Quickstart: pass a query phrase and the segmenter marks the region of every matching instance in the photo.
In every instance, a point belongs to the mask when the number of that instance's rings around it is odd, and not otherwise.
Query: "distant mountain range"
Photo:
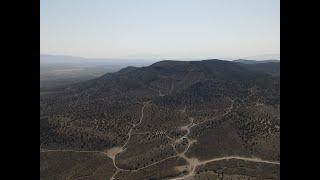
[[[275,62],[273,63],[278,63],[281,61],[277,60],[253,60],[241,59],[237,59],[239,60],[234,60],[234,62],[237,62],[247,64],[253,64],[266,63]]]
[[[74,56],[59,55],[55,55],[41,54],[40,57],[40,64],[93,64],[98,64],[113,65],[132,66],[139,66],[137,67],[150,65],[155,62],[159,60],[155,59],[136,59],[104,58],[86,58]],[[280,55],[278,54],[265,54],[267,55],[254,56],[238,59],[230,58],[224,59],[227,60],[241,61],[243,62],[251,60],[254,61],[267,61],[271,62],[273,61],[280,60]]]
[[[280,60],[280,54],[265,54],[263,55],[251,56],[243,58],[242,59],[257,60]]]
[[[130,65],[133,66],[142,66],[149,65],[155,62],[155,61],[143,59],[123,59],[103,58],[86,58],[74,56],[59,55],[55,55],[41,54],[40,57],[40,64],[43,65],[48,65],[46,64],[55,65],[84,65],[88,66],[88,65],[92,66],[97,65],[105,65],[120,66],[125,67]]]
[[[40,57],[40,88],[45,89],[54,87],[73,83],[91,79],[98,77],[106,73],[111,72],[115,72],[130,65],[139,67],[149,65],[153,63],[153,62],[149,60],[145,60],[125,59],[118,59],[86,58],[73,56],[57,55],[51,55],[41,54]]]
[[[73,83],[91,79],[98,77],[106,73],[115,72],[121,69],[130,66],[137,67],[148,66],[157,61],[153,59],[148,60],[142,59],[120,59],[86,58],[74,56],[59,55],[55,55],[41,54],[40,57],[40,87],[41,89],[54,87]],[[255,64],[269,62],[277,62],[279,61],[271,60],[261,61],[240,59],[234,61],[247,64]]]

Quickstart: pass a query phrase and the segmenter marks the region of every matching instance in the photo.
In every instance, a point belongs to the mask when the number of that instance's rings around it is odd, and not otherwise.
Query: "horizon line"
[[[257,61],[272,60],[276,60],[280,61],[280,58],[275,58],[255,59],[252,57],[264,56],[268,56],[273,55],[281,57],[280,56],[280,52],[279,54],[275,53],[264,54],[245,57],[240,57],[236,58],[232,57],[224,57],[220,56],[213,58],[208,57],[202,58],[163,58],[153,57],[155,58],[149,57],[87,57],[74,55],[58,54],[40,53],[40,56],[54,56],[58,57],[59,56],[64,57],[62,56],[69,57],[85,59],[90,60],[88,59],[99,60],[113,60],[111,59],[118,60],[151,60],[149,61],[156,60],[160,61],[165,60],[192,61],[211,60],[215,59],[218,60],[232,61],[237,60],[252,60]]]

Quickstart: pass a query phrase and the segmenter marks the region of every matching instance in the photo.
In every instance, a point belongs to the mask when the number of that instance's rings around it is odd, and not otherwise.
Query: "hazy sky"
[[[201,58],[240,57],[252,56],[264,54],[280,54],[280,0],[41,0],[41,54],[57,54],[99,58],[161,58],[165,59],[184,58]]]

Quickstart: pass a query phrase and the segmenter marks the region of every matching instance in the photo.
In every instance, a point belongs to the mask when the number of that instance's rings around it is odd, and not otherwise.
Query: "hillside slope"
[[[113,160],[113,166],[107,165],[112,169],[104,171],[114,172],[110,179],[179,179],[197,178],[202,179],[209,178],[216,179],[222,176],[226,178],[236,178],[279,179],[280,143],[280,85],[279,66],[273,63],[249,64],[217,60],[205,60],[201,61],[161,61],[146,67],[129,67],[114,73],[109,73],[95,79],[75,84],[40,96],[40,148],[42,153],[49,153],[53,151],[57,153],[84,152],[101,153]],[[43,156],[41,164],[47,164],[51,159],[49,155]],[[50,179],[50,170],[46,169],[43,179]],[[68,173],[73,176],[81,171],[76,168]],[[89,179],[95,179],[93,174],[84,176]]]

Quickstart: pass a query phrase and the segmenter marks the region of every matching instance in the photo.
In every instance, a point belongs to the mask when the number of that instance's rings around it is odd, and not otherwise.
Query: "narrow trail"
[[[280,165],[280,162],[276,161],[265,160],[258,158],[243,157],[239,156],[224,156],[226,157],[215,158],[203,161],[200,162],[199,165],[202,165],[212,162],[226,160],[234,159],[247,161],[252,162],[264,163],[271,164]]]
[[[152,101],[147,101],[147,103],[146,101],[141,109],[141,115],[138,123],[137,124],[133,124],[133,125],[128,133],[128,137],[129,136],[127,140],[123,146],[121,148],[122,152],[123,150],[124,152],[125,148],[129,142],[131,138],[132,134],[132,130],[133,131],[135,127],[139,126],[142,122],[144,115],[144,110],[146,106],[147,105]]]
[[[110,154],[108,152],[100,151],[94,151],[78,150],[61,150],[63,149],[51,150],[43,149],[39,151],[41,152],[40,153],[56,152],[68,152],[83,153],[96,153],[103,154],[110,158],[111,158],[111,161],[112,159],[114,165],[117,170],[125,171],[129,171],[131,170],[123,169],[122,169],[116,166],[114,162],[115,162],[114,159],[114,157],[110,157]]]
[[[114,174],[110,177],[110,180],[114,180],[116,175],[120,172],[118,169],[117,169]]]
[[[60,149],[52,150],[46,149],[42,149],[41,148],[40,153],[53,152],[70,152],[85,153],[97,153],[106,154],[106,152],[100,151],[94,151],[78,150],[70,150],[64,149],[66,150]]]
[[[114,147],[105,151],[107,152],[101,151],[97,151],[75,150],[56,150],[40,149],[40,153],[53,152],[68,152],[91,153],[98,153],[103,154],[107,156],[111,159],[116,170],[112,176],[111,176],[110,180],[115,180],[115,177],[118,173],[123,171],[128,172],[136,172],[143,169],[153,166],[169,159],[179,157],[185,159],[189,165],[186,166],[188,174],[178,177],[172,178],[169,180],[178,180],[182,179],[191,178],[195,175],[195,171],[197,167],[212,162],[227,160],[234,159],[242,160],[252,162],[273,164],[280,165],[280,162],[260,159],[261,158],[249,157],[243,157],[234,155],[215,158],[210,159],[202,161],[200,161],[196,158],[190,158],[185,155],[189,150],[189,149],[193,143],[198,142],[194,139],[189,139],[189,135],[191,132],[191,128],[212,120],[222,117],[230,113],[234,106],[234,100],[230,99],[232,103],[225,113],[216,117],[198,123],[194,123],[194,118],[190,117],[189,119],[190,123],[186,125],[180,127],[181,130],[187,131],[185,135],[180,138],[176,139],[169,137],[165,132],[165,136],[172,142],[171,145],[176,153],[176,155],[170,156],[148,165],[147,166],[132,170],[119,168],[116,164],[116,156],[126,150],[126,147],[130,140],[132,135],[132,131],[141,124],[144,117],[144,112],[145,108],[151,101],[144,102],[144,103],[141,109],[141,115],[138,123],[132,125],[128,133],[128,138],[122,147]],[[187,145],[183,152],[177,152],[174,144],[182,141],[182,139],[187,140]],[[186,113],[186,106],[182,111],[182,113]],[[160,89],[159,91],[159,96],[161,96]],[[136,133],[139,134],[145,134],[143,133]]]
[[[177,157],[177,155],[172,155],[174,156],[170,156],[165,158],[153,163],[148,165],[144,167],[139,168],[131,171],[132,172],[136,172],[143,169],[153,166],[167,160],[173,158]]]
[[[214,120],[225,116],[231,112],[233,110],[234,106],[234,100],[230,98],[228,99],[231,101],[231,105],[230,106],[225,113],[222,114],[217,116],[210,119],[208,119],[198,123],[192,125],[189,130],[189,132],[191,128],[195,126],[197,126],[206,122]]]
[[[223,157],[215,158],[203,161],[199,161],[196,159],[195,158],[193,162],[192,160],[193,165],[192,167],[192,171],[189,171],[189,173],[187,175],[179,177],[168,179],[171,180],[182,180],[184,179],[193,177],[196,173],[195,171],[198,166],[207,164],[207,163],[219,161],[235,159],[238,160],[242,160],[251,162],[262,163],[272,164],[276,165],[280,165],[280,162],[274,161],[264,160],[257,158],[244,157],[238,156],[225,156]]]
[[[41,149],[40,147],[40,153],[51,152],[69,152],[88,153],[98,153],[103,154],[109,157],[113,162],[113,164],[116,169],[115,173],[112,175],[110,179],[113,180],[114,178],[119,172],[124,171],[130,171],[134,172],[140,170],[154,165],[166,160],[175,157],[173,156],[169,157],[161,160],[157,162],[151,164],[147,166],[133,170],[124,169],[120,168],[116,165],[116,161],[115,159],[117,155],[126,150],[125,147],[126,147],[130,140],[132,135],[132,131],[133,131],[135,127],[139,126],[142,122],[144,115],[144,111],[145,107],[152,101],[149,101],[145,102],[141,109],[141,115],[138,123],[134,124],[133,125],[130,129],[128,133],[128,138],[122,147],[114,147],[112,148],[107,150],[106,152],[102,151],[96,151],[76,150],[51,150]]]
[[[145,107],[152,101],[146,101],[148,102],[144,102],[144,104],[141,109],[141,115],[138,123],[134,124],[133,125],[131,128],[128,133],[128,138],[123,146],[119,147],[115,147],[108,150],[106,154],[112,159],[115,169],[116,167],[116,172],[111,176],[110,180],[116,179],[114,177],[121,171],[131,171],[129,170],[119,168],[116,164],[116,156],[126,150],[125,148],[129,142],[130,140],[132,135],[132,131],[133,131],[135,127],[139,126],[142,122],[144,115],[144,111]]]
[[[190,123],[184,126],[181,126],[180,128],[181,130],[185,130],[188,132],[185,135],[178,139],[174,140],[173,139],[173,143],[171,144],[173,148],[177,154],[177,156],[181,158],[186,160],[188,164],[187,169],[189,173],[188,174],[189,176],[190,172],[193,172],[196,166],[194,165],[198,163],[199,163],[198,159],[194,158],[190,158],[185,155],[186,151],[187,153],[189,149],[192,144],[196,142],[196,140],[192,140],[188,138],[188,134],[189,135],[191,131],[190,130],[190,129],[197,124],[194,123],[194,119],[190,117],[190,119],[189,117]],[[185,148],[183,152],[179,153],[175,148],[175,147],[174,143],[180,142],[184,139],[186,139],[188,143],[186,148]]]
[[[196,168],[201,165],[204,165],[211,162],[219,161],[231,159],[236,159],[254,162],[266,163],[273,164],[280,164],[280,162],[279,162],[264,160],[257,158],[244,157],[236,156],[228,156],[216,158],[211,159],[203,161],[200,161],[196,158],[190,158],[185,155],[188,151],[192,144],[196,142],[196,140],[189,139],[189,137],[188,137],[191,132],[191,128],[212,120],[222,117],[230,113],[234,107],[234,100],[230,99],[231,103],[230,107],[228,108],[226,112],[219,116],[203,121],[199,123],[194,123],[194,119],[191,117],[189,118],[190,122],[189,124],[180,127],[181,130],[186,130],[187,132],[185,135],[180,138],[175,140],[171,138],[170,139],[172,142],[172,146],[176,152],[178,156],[184,159],[188,162],[187,168],[188,174],[185,175],[185,176],[173,178],[171,180],[185,179],[186,178],[194,176]],[[187,146],[182,153],[178,153],[176,149],[175,148],[174,143],[181,142],[184,138],[188,142]],[[182,112],[185,112],[185,108],[184,111]]]

